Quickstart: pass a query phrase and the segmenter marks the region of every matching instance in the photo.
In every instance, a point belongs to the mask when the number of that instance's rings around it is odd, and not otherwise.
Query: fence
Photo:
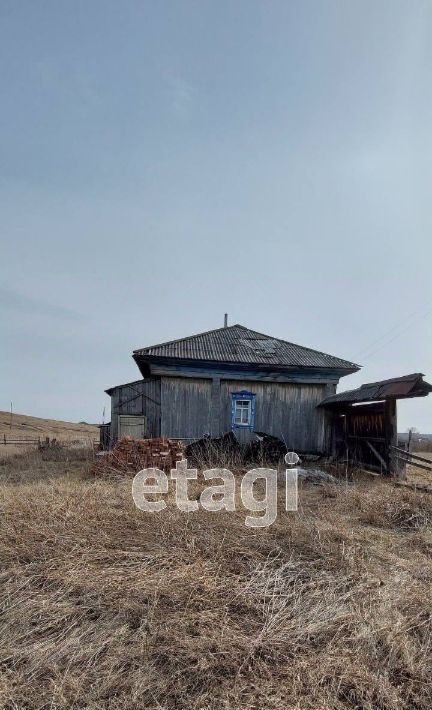
[[[432,460],[412,453],[406,449],[403,449],[399,447],[392,446],[393,455],[396,460],[400,465],[404,466],[408,464],[412,466],[426,471],[432,474]]]
[[[91,439],[76,439],[64,441],[59,440],[53,437],[25,437],[7,436],[5,433],[0,439],[0,445],[7,445],[46,448],[57,445],[80,445],[82,446],[91,444],[94,447],[99,446],[99,441]]]

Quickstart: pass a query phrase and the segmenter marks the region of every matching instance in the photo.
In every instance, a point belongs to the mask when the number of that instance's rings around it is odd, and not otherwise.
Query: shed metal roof
[[[106,392],[110,396],[114,391],[115,390],[121,387],[132,387],[135,385],[141,384],[143,382],[143,378],[140,378],[142,379],[119,384],[120,385],[113,386],[105,390],[105,394]]]
[[[350,372],[358,371],[359,366],[349,361],[318,351],[251,330],[239,324],[209,331],[184,338],[155,345],[135,350],[133,354],[136,360],[149,357],[173,358],[174,359],[274,366],[283,367],[300,367],[344,369]]]
[[[335,394],[324,399],[318,406],[328,406],[350,404],[363,402],[382,401],[388,399],[408,398],[413,397],[425,396],[432,391],[432,386],[423,380],[424,375],[421,373],[414,373],[408,375],[372,383],[367,383],[356,389]]]

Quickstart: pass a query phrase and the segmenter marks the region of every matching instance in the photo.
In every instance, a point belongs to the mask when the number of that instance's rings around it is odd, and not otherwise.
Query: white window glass
[[[250,425],[251,419],[251,400],[236,400],[235,407],[235,424],[247,426]]]

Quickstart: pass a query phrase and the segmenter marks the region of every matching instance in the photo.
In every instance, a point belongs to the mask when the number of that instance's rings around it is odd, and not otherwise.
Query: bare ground
[[[347,708],[369,710],[430,709],[432,684],[431,663],[432,629],[431,606],[432,496],[396,488],[387,482],[376,480],[301,490],[299,513],[280,513],[276,523],[264,531],[244,527],[245,512],[180,514],[171,502],[161,514],[144,514],[133,506],[129,481],[95,481],[89,473],[91,461],[58,455],[59,461],[33,454],[0,465],[0,582],[2,603],[0,625],[0,706],[9,709],[186,709],[190,710],[255,709],[341,710]],[[195,484],[194,495],[198,496],[203,485]]]

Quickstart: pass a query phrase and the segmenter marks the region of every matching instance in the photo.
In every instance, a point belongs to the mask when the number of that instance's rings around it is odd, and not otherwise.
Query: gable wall
[[[115,388],[111,395],[111,437],[112,441],[116,441],[118,436],[118,415],[143,415],[147,416],[148,436],[153,437],[160,436],[160,420],[161,412],[160,403],[161,399],[159,378],[147,378],[140,381],[130,384],[121,385]]]

